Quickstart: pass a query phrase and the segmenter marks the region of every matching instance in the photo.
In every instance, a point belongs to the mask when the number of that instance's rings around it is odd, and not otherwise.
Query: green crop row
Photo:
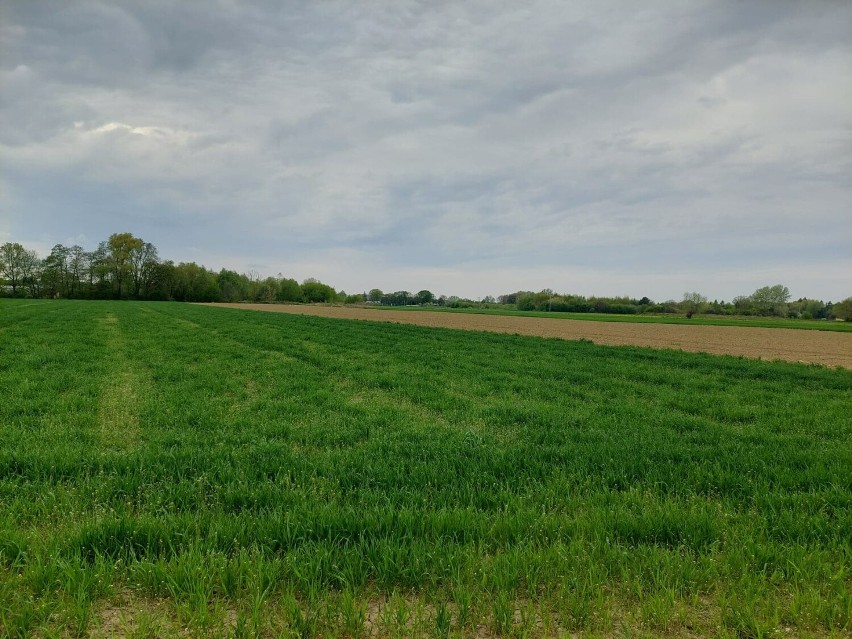
[[[768,636],[788,630],[799,636],[849,636],[852,624],[852,372],[812,366],[524,337],[162,303],[0,300],[0,636],[566,636]]]

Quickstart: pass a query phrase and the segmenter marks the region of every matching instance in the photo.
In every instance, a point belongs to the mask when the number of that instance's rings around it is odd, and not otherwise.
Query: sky
[[[788,286],[793,296],[837,301],[852,294],[852,3],[844,0],[799,2],[779,0],[661,2],[465,1],[264,2],[147,0],[143,2],[0,0],[0,242],[17,241],[45,256],[56,242],[92,249],[112,233],[130,232],[157,246],[161,258],[257,274],[318,279],[351,293],[378,287],[477,298],[520,290],[676,299],[693,290],[723,301],[778,282]]]

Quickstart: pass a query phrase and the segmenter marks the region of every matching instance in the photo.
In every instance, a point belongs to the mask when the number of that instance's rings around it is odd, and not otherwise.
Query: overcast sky
[[[113,2],[0,0],[0,241],[17,241],[46,255],[53,243],[80,244],[89,250],[112,233],[129,231],[159,247],[161,258],[301,279],[313,276],[352,293],[374,287],[476,297],[525,289],[669,299],[693,290],[724,300],[776,282],[788,285],[793,295],[835,300],[852,295],[852,1],[537,2],[235,2]]]

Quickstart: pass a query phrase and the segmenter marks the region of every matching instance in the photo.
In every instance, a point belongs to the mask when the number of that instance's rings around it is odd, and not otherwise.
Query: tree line
[[[309,279],[300,284],[296,280],[283,277],[262,279],[254,274],[242,274],[226,269],[216,272],[194,262],[161,261],[154,245],[128,233],[118,233],[99,243],[95,250],[89,251],[78,245],[68,247],[61,244],[55,245],[48,256],[42,258],[35,252],[18,243],[8,242],[0,246],[0,275],[3,279],[3,294],[14,296],[79,299],[125,299],[200,302],[224,301],[229,302],[251,301],[256,302],[337,302],[345,294],[315,279]]]
[[[524,311],[630,314],[683,314],[690,318],[697,314],[770,316],[809,319],[841,319],[852,321],[852,297],[837,303],[805,298],[792,301],[788,288],[780,284],[759,288],[750,295],[737,296],[731,301],[712,301],[698,292],[686,292],[681,300],[654,301],[648,298],[604,297],[558,294],[549,288],[538,292],[522,291],[474,300],[452,296],[436,296],[430,290],[384,292],[378,288],[352,295],[312,278],[300,282],[283,276],[262,278],[255,274],[242,274],[225,268],[216,272],[194,262],[161,261],[156,246],[129,233],[115,233],[90,252],[79,246],[55,245],[48,256],[42,258],[34,251],[12,241],[0,245],[0,295],[78,299],[126,299],[198,302],[268,302],[369,304],[387,306],[444,306],[452,308],[511,308]]]
[[[777,317],[788,317],[806,319],[837,319],[852,320],[852,297],[836,303],[806,298],[792,300],[789,290],[785,285],[777,284],[759,288],[749,295],[736,296],[732,301],[711,300],[697,292],[685,292],[682,299],[657,302],[646,297],[639,298],[621,297],[590,297],[568,294],[558,294],[549,289],[538,292],[522,291],[501,296],[496,301],[500,304],[514,304],[518,310],[585,313],[640,314],[682,314],[692,318],[696,314]]]

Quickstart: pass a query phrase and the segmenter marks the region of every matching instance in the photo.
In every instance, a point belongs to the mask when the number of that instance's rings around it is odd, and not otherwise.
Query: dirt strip
[[[208,304],[215,306],[336,318],[412,324],[423,326],[517,334],[573,340],[584,338],[604,345],[629,345],[741,356],[766,360],[782,360],[852,369],[852,333],[775,328],[660,324],[592,321],[425,311],[397,311],[350,307],[268,304]]]

